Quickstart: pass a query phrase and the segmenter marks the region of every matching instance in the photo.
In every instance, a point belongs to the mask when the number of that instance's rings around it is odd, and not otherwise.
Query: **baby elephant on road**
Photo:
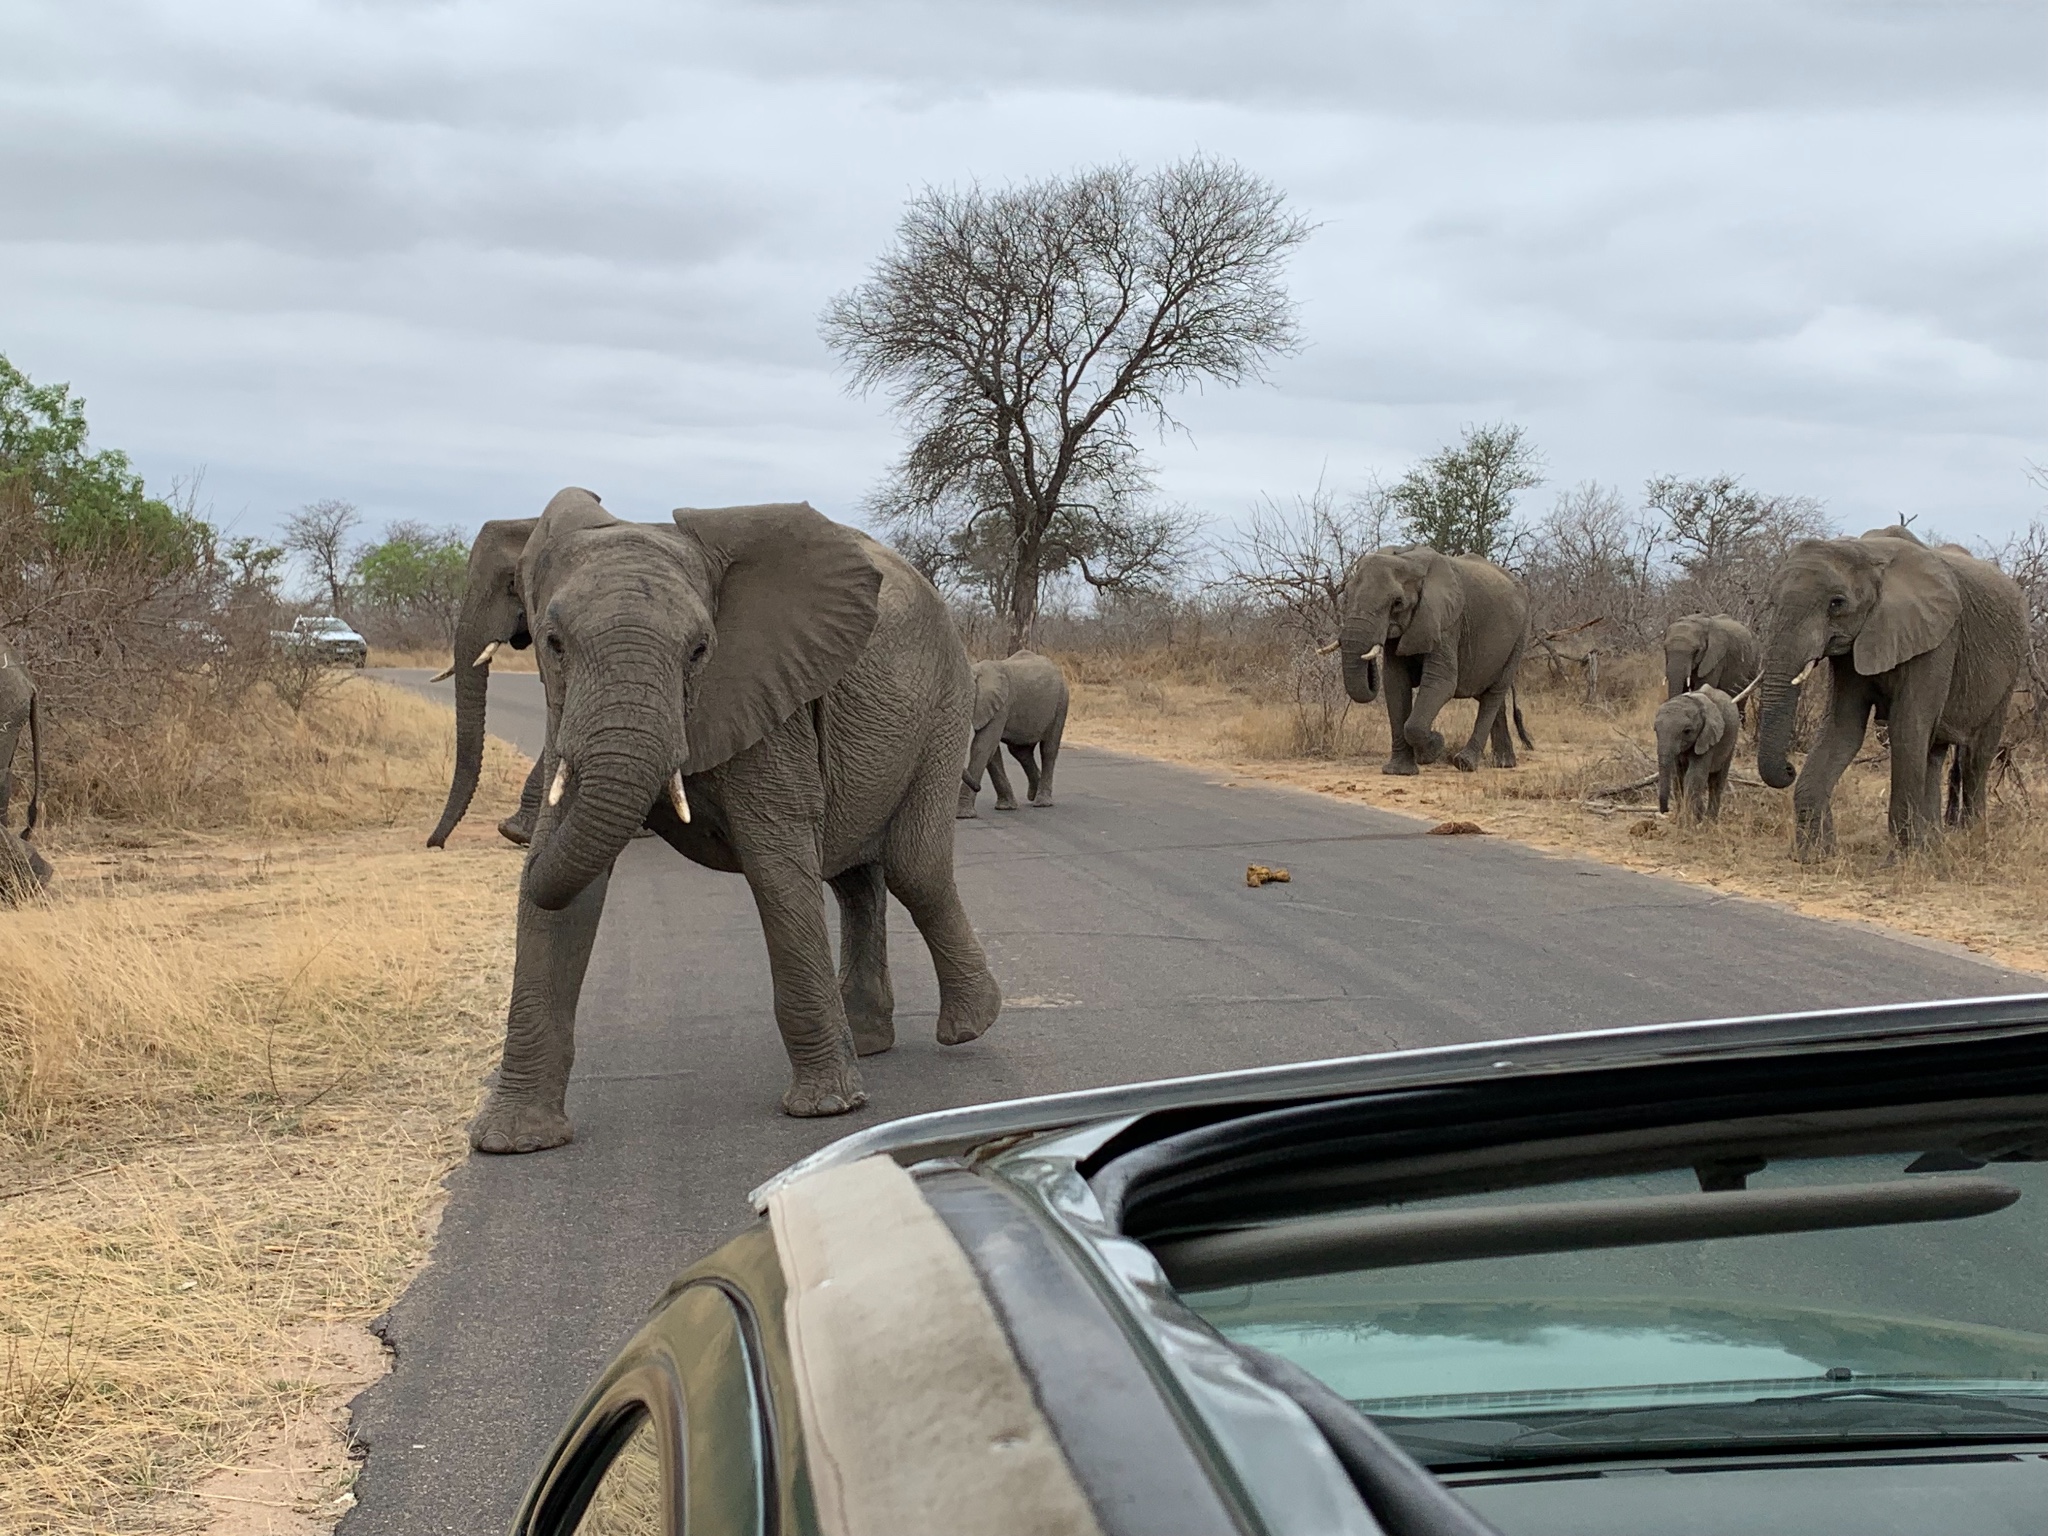
[[[979,662],[974,665],[975,696],[972,740],[959,797],[957,817],[973,818],[984,769],[993,781],[999,810],[1015,810],[1017,804],[998,749],[1005,745],[1026,774],[1029,800],[1036,807],[1052,805],[1052,781],[1069,703],[1067,684],[1058,666],[1043,655],[1020,651],[1006,659]]]
[[[1686,811],[1694,818],[1718,819],[1723,793],[1739,740],[1740,718],[1730,695],[1713,686],[1703,686],[1666,700],[1657,711],[1654,724],[1658,743],[1658,804],[1660,813],[1669,813],[1674,777],[1680,782]]]

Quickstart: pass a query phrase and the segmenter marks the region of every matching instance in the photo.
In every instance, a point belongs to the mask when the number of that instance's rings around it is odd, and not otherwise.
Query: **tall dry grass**
[[[1875,733],[1834,796],[1838,851],[1815,864],[1793,859],[1791,794],[1740,782],[1731,789],[1720,823],[1696,826],[1657,815],[1651,791],[1587,804],[1595,792],[1655,773],[1652,718],[1663,693],[1657,656],[1604,658],[1599,697],[1589,704],[1576,671],[1553,682],[1539,663],[1525,666],[1520,701],[1537,746],[1512,771],[1486,767],[1468,776],[1441,762],[1408,779],[1381,775],[1390,740],[1384,707],[1348,704],[1331,661],[1283,649],[1249,667],[1159,648],[1135,653],[1062,652],[1074,695],[1066,739],[1231,770],[1435,819],[1466,819],[1528,843],[1793,904],[1815,914],[1872,921],[1965,947],[2017,967],[2048,972],[2048,764],[2038,743],[2025,744],[1996,781],[1986,823],[1908,857],[1894,854],[1886,826],[1889,766]],[[1475,705],[1456,700],[1437,722],[1448,743],[1459,746],[1471,729]],[[1755,778],[1753,735],[1746,731],[1736,772]]]
[[[204,1481],[266,1429],[303,1413],[325,1378],[304,1347],[306,1328],[369,1317],[386,1306],[425,1251],[422,1215],[454,1158],[500,1023],[519,857],[479,823],[438,854],[419,845],[445,790],[452,725],[447,710],[411,695],[356,679],[297,718],[251,712],[237,738],[189,746],[235,764],[179,811],[152,800],[115,824],[70,811],[51,839],[61,879],[43,901],[0,916],[0,1532],[169,1531],[205,1523]],[[511,803],[526,763],[495,742],[487,755],[486,794]],[[175,814],[219,818],[205,834],[176,829]],[[308,1496],[338,1497],[344,1470]]]

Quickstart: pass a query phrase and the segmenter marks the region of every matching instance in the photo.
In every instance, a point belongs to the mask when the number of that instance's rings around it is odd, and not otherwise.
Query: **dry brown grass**
[[[450,657],[448,651],[437,649],[407,649],[372,645],[366,665],[371,667],[410,668],[430,668],[437,672],[449,665]],[[493,670],[537,673],[537,661],[531,648],[516,651],[508,647],[497,652],[491,663]]]
[[[1815,915],[1872,921],[1967,948],[2008,965],[2048,973],[2048,804],[2030,807],[2024,788],[2009,781],[1997,792],[1986,824],[1912,857],[1893,859],[1884,822],[1889,770],[1882,762],[1852,767],[1834,798],[1839,852],[1824,862],[1804,866],[1791,858],[1791,794],[1733,785],[1718,825],[1690,826],[1656,815],[1653,795],[1618,802],[1605,814],[1582,803],[1591,792],[1655,772],[1651,719],[1662,694],[1654,657],[1628,658],[1603,674],[1601,703],[1588,707],[1576,682],[1553,687],[1528,667],[1521,701],[1538,750],[1523,753],[1521,767],[1466,775],[1441,762],[1408,779],[1380,774],[1390,740],[1383,706],[1347,706],[1328,661],[1281,663],[1247,680],[1203,662],[1189,668],[1165,652],[1114,657],[1081,653],[1061,656],[1074,691],[1066,739],[1209,766],[1439,820],[1466,819],[1526,843],[1790,904]],[[1438,721],[1448,743],[1461,745],[1473,722],[1474,704],[1459,700]],[[1736,772],[1754,779],[1754,744],[1746,737]],[[2037,756],[2026,773],[2037,788],[2048,782]]]
[[[340,1370],[320,1328],[359,1325],[387,1305],[425,1254],[427,1216],[490,1057],[509,964],[518,856],[479,815],[439,854],[419,845],[445,789],[451,728],[446,710],[358,679],[283,733],[261,720],[222,753],[293,765],[300,773],[267,787],[244,773],[249,824],[207,837],[75,819],[51,838],[60,881],[46,901],[0,919],[0,1533],[191,1530],[252,1496],[206,1479],[308,1418]],[[486,794],[510,803],[526,763],[495,742],[487,760]],[[293,1495],[332,1514],[348,1473],[338,1462]]]

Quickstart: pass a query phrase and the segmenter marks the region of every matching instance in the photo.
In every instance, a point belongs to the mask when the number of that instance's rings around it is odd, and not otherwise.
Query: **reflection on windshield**
[[[2048,1391],[2048,1168],[2004,1163],[1991,1171],[2023,1192],[2019,1203],[1994,1215],[1951,1223],[1732,1239],[1358,1272],[1188,1294],[1186,1302],[1229,1338],[1292,1360],[1371,1413],[1402,1419],[1453,1419],[1791,1399],[1822,1392],[1869,1392],[1860,1402],[1865,1417],[1898,1392],[1973,1394],[2041,1403]],[[1695,1189],[1690,1171],[1471,1197],[1444,1204],[1616,1197]],[[1768,1169],[1750,1187],[1784,1187],[1900,1177],[1901,1158],[1813,1159]]]

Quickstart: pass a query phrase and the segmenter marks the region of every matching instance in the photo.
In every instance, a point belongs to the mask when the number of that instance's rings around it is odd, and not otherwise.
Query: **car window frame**
[[[683,1536],[685,1525],[686,1468],[683,1463],[684,1401],[673,1366],[660,1351],[647,1350],[621,1363],[597,1398],[584,1409],[574,1430],[548,1469],[529,1506],[532,1512],[515,1527],[515,1536],[573,1536],[606,1472],[643,1421],[652,1422],[659,1451],[665,1491],[663,1536]]]

